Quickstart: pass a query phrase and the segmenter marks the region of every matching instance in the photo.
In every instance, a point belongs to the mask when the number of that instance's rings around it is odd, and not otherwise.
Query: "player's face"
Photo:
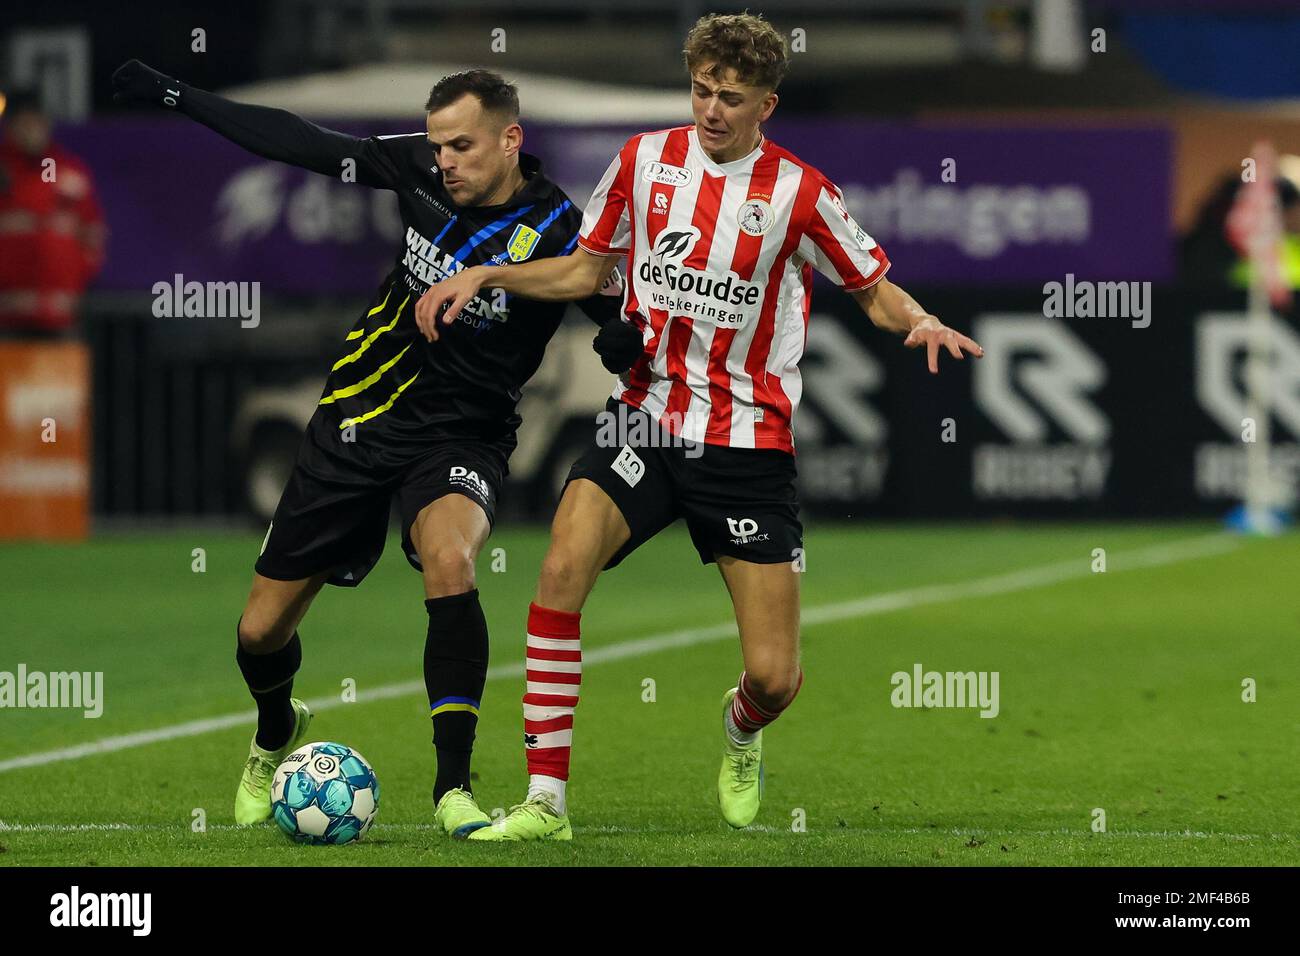
[[[484,111],[476,96],[467,94],[446,107],[428,114],[426,126],[428,138],[435,152],[445,187],[454,202],[461,206],[492,205],[509,198],[501,195],[509,178],[514,160],[522,143],[522,131],[517,123],[503,124],[500,117]]]
[[[700,146],[715,162],[728,162],[743,157],[757,146],[759,138],[759,125],[769,118],[777,102],[776,94],[768,89],[739,82],[734,69],[728,68],[717,76],[709,74],[710,64],[703,64],[692,76],[692,110]]]

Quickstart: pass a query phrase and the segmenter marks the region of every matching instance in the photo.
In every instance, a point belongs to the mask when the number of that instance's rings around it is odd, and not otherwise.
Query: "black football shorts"
[[[631,537],[605,566],[612,569],[644,542],[682,517],[703,563],[712,563],[720,554],[751,562],[771,564],[796,560],[801,555],[802,535],[795,485],[796,471],[794,455],[775,449],[734,448],[702,443],[682,445],[645,413],[610,398],[607,411],[630,424],[622,438],[644,435],[635,445],[605,441],[601,430],[571,469],[565,483],[581,478],[594,482],[615,502],[630,527]],[[631,424],[636,415],[644,420],[642,429]]]
[[[255,565],[256,573],[277,580],[300,580],[328,570],[330,584],[356,587],[376,564],[385,546],[391,505],[395,502],[400,515],[403,551],[414,569],[423,570],[408,532],[423,506],[450,493],[462,494],[480,505],[493,524],[498,491],[508,469],[509,449],[495,443],[453,437],[431,443],[428,452],[397,468],[368,468],[358,455],[352,458],[322,449],[309,431],[301,444],[293,471],[280,500]]]

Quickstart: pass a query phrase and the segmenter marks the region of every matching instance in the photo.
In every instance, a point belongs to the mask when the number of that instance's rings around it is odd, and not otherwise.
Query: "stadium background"
[[[1223,237],[1224,193],[1259,140],[1272,142],[1285,175],[1300,169],[1300,15],[1286,2],[840,1],[756,4],[797,46],[769,135],[837,181],[854,216],[891,254],[891,279],[990,353],[982,363],[945,364],[937,378],[819,277],[795,430],[811,553],[808,601],[816,603],[815,574],[845,602],[884,590],[1083,561],[1112,544],[1141,568],[1156,548],[1206,540],[1244,491],[1245,331],[1243,269]],[[539,0],[523,3],[276,0],[211,4],[53,2],[8,13],[0,34],[0,80],[40,88],[58,141],[90,166],[108,223],[107,259],[82,300],[76,336],[86,360],[43,373],[28,358],[5,365],[1,562],[11,634],[0,668],[118,666],[118,686],[140,694],[98,724],[14,711],[0,719],[0,795],[25,773],[54,774],[59,764],[21,759],[168,723],[171,706],[195,720],[213,712],[173,685],[194,675],[150,660],[149,648],[176,638],[211,648],[186,658],[223,662],[252,560],[333,352],[388,265],[398,235],[392,196],[256,159],[182,117],[114,108],[107,77],[132,56],[184,81],[360,134],[417,130],[429,85],[453,70],[481,64],[519,82],[526,144],[579,205],[628,133],[690,121],[679,44],[700,3]],[[1081,673],[1107,685],[1120,727],[1139,720],[1124,693],[1148,694],[1147,665],[1183,660],[1188,698],[1166,712],[1170,771],[1198,780],[1224,767],[1189,763],[1180,733],[1212,719],[1266,748],[1294,738],[1294,719],[1206,709],[1204,686],[1234,697],[1242,677],[1264,670],[1295,701],[1294,607],[1261,577],[1296,571],[1291,542],[1225,543],[1240,564],[1132,584],[1127,597],[1068,594],[1026,603],[1011,599],[948,647],[968,667],[964,637],[1023,640],[1024,660],[1108,625],[1124,678],[1089,673],[1087,660],[1045,653],[1033,678],[1043,701]],[[571,312],[524,397],[521,442],[480,574],[498,543],[510,554],[510,586],[482,581],[498,661],[519,657],[517,634],[559,482],[609,389],[591,346],[592,324]],[[669,535],[635,568],[667,578],[649,600],[626,578],[601,588],[628,607],[610,640],[728,619],[718,580],[683,567],[685,540]],[[1300,314],[1288,305],[1276,315],[1272,467],[1290,499],[1300,478]],[[393,546],[357,595],[327,595],[306,624],[324,646],[349,655],[345,634],[385,601],[415,605],[416,582]],[[260,323],[245,329],[237,317],[155,318],[153,284],[185,280],[261,283]],[[1044,283],[1151,282],[1150,320],[1044,316]],[[418,675],[415,624],[406,641],[346,666],[378,683]],[[1166,828],[1219,828],[1223,782],[1203,809],[1167,808]],[[1257,792],[1262,815],[1223,823],[1231,834],[1293,830]],[[886,714],[889,673],[919,652],[900,645],[888,663],[862,657]],[[502,694],[500,772],[517,774],[510,685]],[[238,710],[241,688],[232,666],[196,684]],[[1221,844],[1265,862],[1292,840]],[[196,547],[213,567],[202,599],[189,592]],[[79,850],[62,836],[35,849],[37,860],[72,859]],[[60,822],[100,819],[86,804],[49,802]],[[887,841],[867,847],[872,859],[932,859]],[[61,409],[60,443],[32,442],[50,408]],[[648,619],[631,616],[680,586],[679,606]],[[48,821],[51,813],[9,802],[0,820]],[[101,643],[92,647],[77,616],[98,608]],[[1028,811],[1027,834],[1068,826]],[[424,758],[415,733],[409,774],[417,792]],[[938,619],[915,624],[921,645],[949,625]],[[1130,610],[1143,626],[1115,623],[1103,606]],[[1153,859],[1206,859],[1164,844]],[[665,659],[656,673],[685,675],[685,659]],[[245,730],[223,730],[234,763]],[[943,737],[956,753],[972,745],[955,729]],[[1218,630],[1189,639],[1187,630],[1212,618]],[[133,659],[152,676],[121,673]]]

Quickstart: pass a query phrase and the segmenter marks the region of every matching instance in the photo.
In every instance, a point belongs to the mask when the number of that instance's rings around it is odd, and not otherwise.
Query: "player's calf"
[[[489,821],[473,801],[470,766],[489,658],[489,635],[475,580],[474,560],[490,532],[490,522],[480,502],[461,494],[444,494],[422,507],[412,523],[409,536],[419,558],[425,586],[428,623],[424,652],[424,673],[437,763],[432,795],[436,820],[447,832],[460,837]]]

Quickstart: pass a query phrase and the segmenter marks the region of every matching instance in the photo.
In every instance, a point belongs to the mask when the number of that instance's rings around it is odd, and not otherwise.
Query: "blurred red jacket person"
[[[34,96],[22,92],[10,95],[0,126],[3,138],[0,142],[0,331],[61,333],[74,327],[78,299],[102,266],[105,228],[89,170],[79,158],[51,142],[50,125]]]

